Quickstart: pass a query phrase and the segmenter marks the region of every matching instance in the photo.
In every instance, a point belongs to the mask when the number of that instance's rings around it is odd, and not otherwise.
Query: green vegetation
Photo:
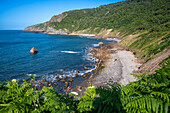
[[[34,113],[41,112],[53,112],[51,113],[59,112],[63,113],[68,112],[74,113],[85,112],[89,113],[93,112],[98,113],[125,113],[123,112],[132,113],[168,113],[170,104],[169,102],[170,94],[170,89],[169,91],[170,83],[170,57],[161,63],[162,68],[156,71],[156,73],[149,75],[144,74],[142,75],[134,75],[138,77],[138,81],[131,83],[126,86],[121,86],[120,84],[109,82],[108,86],[96,88],[92,87],[87,88],[84,96],[77,98],[74,94],[67,95],[63,95],[58,93],[51,87],[44,87],[40,90],[36,90],[31,87],[31,83],[33,79],[32,78],[30,83],[24,82],[23,84],[19,85],[17,80],[14,79],[6,85],[0,83],[0,112],[7,113],[5,112],[23,113],[30,112]]]
[[[72,32],[76,32],[81,31],[81,33],[90,33],[104,35],[106,34],[106,32],[100,33],[104,30],[112,29],[112,31],[110,35],[107,36],[115,36],[118,32],[119,36],[124,37],[124,39],[119,43],[121,44],[128,47],[132,50],[139,54],[140,58],[142,58],[146,60],[149,60],[153,58],[158,54],[168,47],[170,44],[170,39],[169,34],[170,24],[169,19],[170,21],[170,8],[169,10],[170,5],[170,1],[168,0],[127,0],[125,1],[124,1],[112,4],[104,5],[97,8],[89,9],[75,10],[62,13],[65,15],[61,22],[53,22],[49,23],[48,27],[52,27],[57,30],[62,29],[67,29],[70,33]],[[139,34],[139,36],[134,37],[130,39],[129,39],[128,35],[133,35],[135,34]],[[43,25],[38,25],[34,27],[43,27]],[[131,43],[126,44],[127,41]],[[44,28],[45,30],[45,25]]]
[[[43,23],[41,24],[37,24],[39,25],[35,26],[36,29],[40,29],[41,30],[45,28],[43,27],[45,27]]]
[[[27,27],[26,29],[32,31],[45,31],[45,25],[48,23],[43,23],[39,24]]]
[[[75,95],[63,95],[58,93],[50,87],[43,87],[42,90],[36,90],[31,87],[31,83],[24,82],[23,84],[19,85],[17,81],[14,80],[6,85],[2,84],[0,86],[0,112],[68,112],[77,113],[81,112],[110,113],[122,113],[126,112],[131,113],[168,113],[170,105],[169,99],[170,95],[170,57],[169,57],[160,64],[162,68],[158,70],[153,74],[139,74],[135,75],[138,79],[138,81],[131,83],[126,86],[121,85],[116,83],[109,83],[108,86],[96,88],[92,87],[87,88],[86,94],[78,99]],[[65,15],[61,22],[51,22],[47,27],[45,23],[33,26],[32,27],[38,29],[40,28],[45,29],[49,27],[52,27],[57,30],[66,28],[70,32],[76,32],[81,31],[81,33],[105,34],[104,30],[112,29],[110,36],[119,36],[124,37],[119,44],[121,44],[136,52],[139,56],[147,61],[154,58],[159,54],[165,50],[169,49],[170,41],[170,14],[170,0],[127,0],[113,4],[105,5],[92,9],[88,9],[76,10],[63,13]]]

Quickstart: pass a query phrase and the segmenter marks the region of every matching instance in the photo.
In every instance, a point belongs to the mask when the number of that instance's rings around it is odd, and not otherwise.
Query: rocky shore
[[[142,64],[138,62],[138,61],[134,54],[126,48],[117,44],[118,43],[109,43],[111,44],[107,44],[99,48],[94,48],[93,51],[95,53],[94,56],[101,60],[100,61],[98,64],[98,69],[96,69],[89,79],[88,79],[82,83],[79,87],[81,87],[82,91],[76,89],[78,88],[73,88],[73,91],[75,91],[79,93],[81,95],[82,93],[90,84],[96,87],[102,86],[106,85],[111,79],[114,82],[116,82],[126,85],[130,82],[132,82],[136,81],[136,78],[132,75],[133,71],[137,71],[138,69]]]
[[[126,85],[130,82],[136,81],[136,79],[131,75],[133,72],[134,71],[138,71],[138,68],[142,65],[139,63],[137,63],[137,59],[136,59],[134,54],[126,48],[117,44],[118,43],[110,43],[105,45],[98,47],[100,48],[94,48],[88,53],[92,53],[92,55],[98,59],[100,59],[96,62],[96,66],[99,67],[95,69],[91,75],[87,74],[83,76],[80,76],[78,71],[75,75],[76,78],[73,79],[75,79],[82,82],[83,83],[76,82],[72,82],[75,80],[69,80],[73,78],[71,77],[59,79],[58,75],[53,77],[56,78],[58,82],[59,83],[54,83],[51,81],[47,81],[46,83],[47,78],[42,80],[42,82],[38,82],[38,85],[43,86],[52,86],[60,92],[61,91],[69,93],[69,92],[74,91],[78,92],[81,95],[90,84],[96,87],[102,86],[106,85],[111,79],[114,82],[116,82]],[[70,34],[62,34],[65,35],[73,35],[86,36],[90,38],[100,38],[99,36],[92,34],[79,34],[74,33]],[[106,39],[111,40],[118,42],[120,41],[120,39],[107,37]],[[55,34],[56,33],[51,33],[53,34]],[[46,33],[49,34],[51,34],[50,33]]]

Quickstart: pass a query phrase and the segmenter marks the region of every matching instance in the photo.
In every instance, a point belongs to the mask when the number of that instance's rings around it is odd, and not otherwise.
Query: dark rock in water
[[[88,76],[85,75],[83,76],[87,81],[88,77]]]
[[[41,85],[41,82],[38,82],[39,85]]]
[[[46,80],[47,79],[43,79],[42,82],[45,82]]]
[[[73,82],[73,78],[69,78],[68,80],[69,82]]]
[[[64,79],[68,78],[68,76],[65,76]]]
[[[58,78],[57,81],[60,81],[62,79]]]
[[[31,55],[32,54],[38,53],[38,50],[37,49],[33,47],[30,51]]]
[[[85,70],[89,69],[85,66],[84,69]]]
[[[58,83],[54,83],[54,85],[58,85]]]
[[[97,44],[102,45],[103,45],[103,42],[100,42]]]
[[[65,87],[68,87],[69,83],[67,82],[65,82]]]
[[[81,72],[77,70],[76,73],[80,73]]]
[[[63,78],[63,80],[60,81],[64,83],[66,82]]]
[[[80,75],[76,74],[75,75],[76,77],[80,77]]]
[[[56,79],[60,78],[58,77],[60,76],[56,76]]]
[[[40,32],[35,32],[33,33],[38,34]]]

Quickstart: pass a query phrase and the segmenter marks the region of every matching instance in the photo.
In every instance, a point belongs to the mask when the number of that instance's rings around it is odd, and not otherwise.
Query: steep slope
[[[48,26],[48,22],[44,22],[46,23],[37,24],[37,25],[30,26],[24,29],[24,31],[45,31],[47,26]]]
[[[60,15],[54,16],[51,19],[47,24],[40,24],[26,28],[26,30],[44,30],[50,34],[69,34],[71,33],[78,34],[82,33],[87,34],[95,34],[102,38],[103,37],[114,37],[123,38],[120,44],[127,47],[131,50],[135,51],[139,57],[144,59],[147,61],[154,58],[163,51],[169,47],[170,43],[170,15],[170,0],[127,0],[120,2],[116,3],[107,5],[103,5],[97,8],[91,9],[87,9],[77,10],[65,12]]]

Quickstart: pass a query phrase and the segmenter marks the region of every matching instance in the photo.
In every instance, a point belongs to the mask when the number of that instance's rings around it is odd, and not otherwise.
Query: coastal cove
[[[25,31],[15,30],[17,31],[9,30],[8,31],[2,30],[4,31],[0,31],[0,47],[1,51],[0,62],[1,67],[0,72],[0,80],[2,81],[16,79],[26,79],[26,80],[30,78],[31,74],[33,74],[36,78],[41,80],[45,75],[49,75],[48,79],[52,80],[56,80],[52,77],[53,75],[58,76],[68,76],[71,74],[75,75],[76,71],[79,71],[80,75],[82,75],[85,73],[91,72],[95,67],[95,59],[89,56],[88,50],[95,47],[99,47],[98,43],[102,41],[105,45],[106,44],[114,41],[112,40],[95,39],[91,39],[85,36],[78,36],[56,35],[50,35],[43,33],[37,33],[37,34],[32,31]],[[29,51],[32,47],[38,48],[39,52],[39,53],[34,55],[30,54]],[[85,65],[89,69],[85,70],[83,69]]]
[[[170,83],[170,0],[117,0],[113,1],[105,0],[87,0],[71,1],[67,0],[63,1],[55,0],[44,1],[40,0],[20,1],[10,1],[6,0],[1,2],[1,6],[0,37],[0,113],[170,113],[170,89],[169,91]]]

